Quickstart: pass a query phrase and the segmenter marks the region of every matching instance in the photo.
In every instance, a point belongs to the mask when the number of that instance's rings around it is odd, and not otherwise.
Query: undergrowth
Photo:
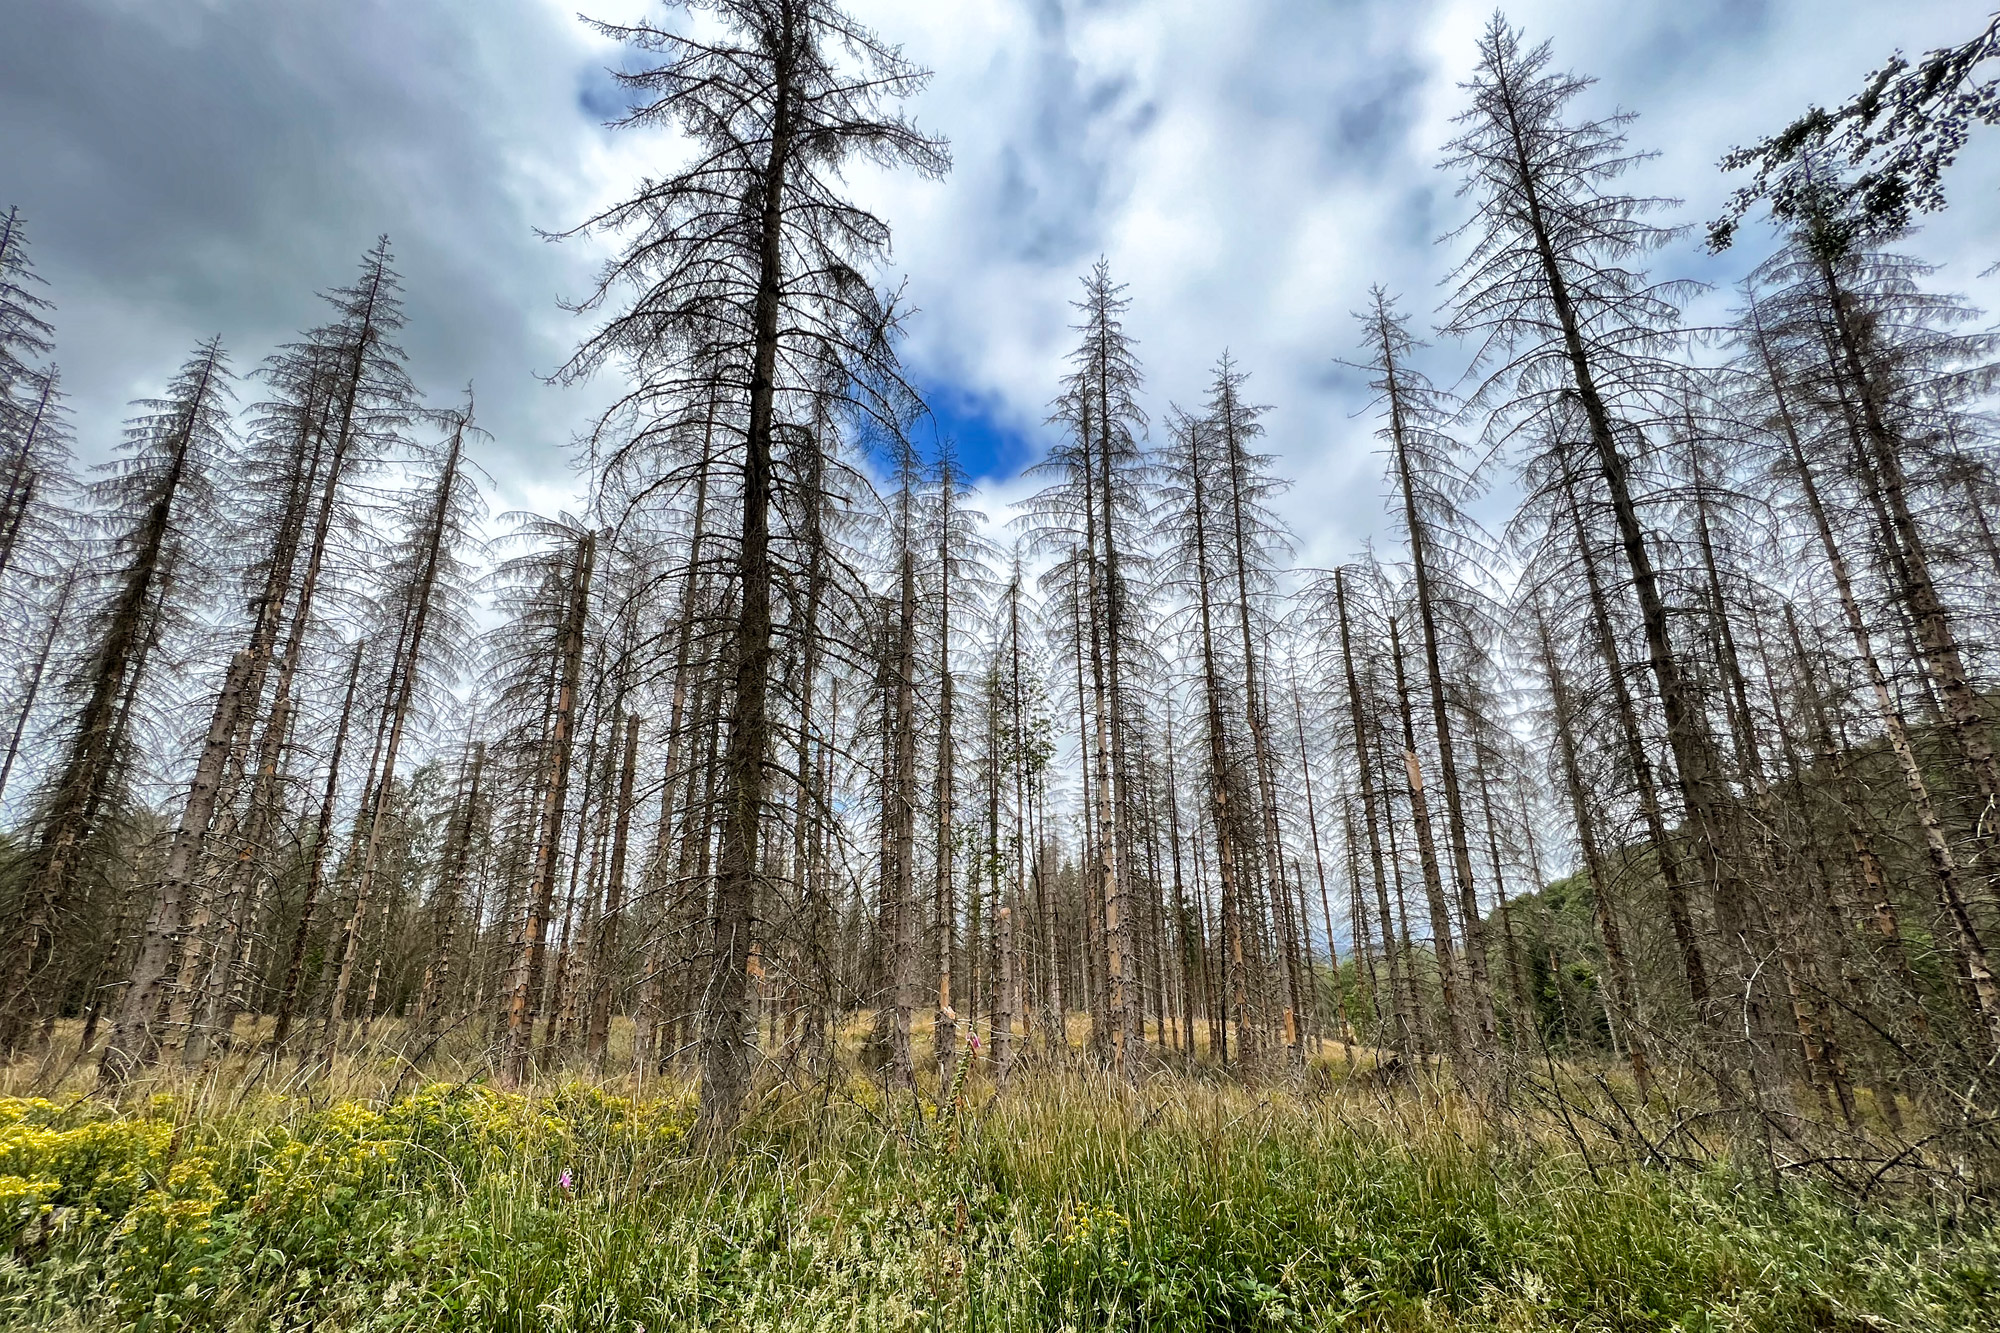
[[[1856,1208],[1810,1184],[1773,1189],[1723,1168],[1688,1173],[1590,1162],[1556,1145],[1481,1137],[1446,1104],[1341,1091],[1313,1097],[1164,1082],[1134,1092],[1054,1074],[1019,1080],[1003,1099],[975,1089],[954,1109],[890,1105],[864,1085],[830,1102],[767,1111],[724,1152],[692,1140],[692,1103],[683,1092],[641,1101],[578,1082],[521,1094],[439,1083],[385,1102],[158,1096],[132,1107],[0,1098],[0,1327],[11,1329],[831,1330],[1173,1329],[1958,1330],[2000,1326],[2000,1233],[1982,1216],[1906,1198]]]

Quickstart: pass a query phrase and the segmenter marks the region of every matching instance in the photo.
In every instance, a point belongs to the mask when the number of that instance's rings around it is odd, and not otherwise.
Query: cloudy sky
[[[1340,560],[1381,523],[1378,469],[1357,377],[1334,364],[1356,341],[1350,313],[1379,280],[1428,320],[1463,209],[1435,164],[1490,4],[1466,0],[853,0],[853,10],[937,74],[913,112],[952,141],[956,169],[940,184],[862,174],[852,183],[896,228],[894,271],[917,308],[905,356],[1000,510],[1039,451],[1078,277],[1100,254],[1129,286],[1153,412],[1201,397],[1211,363],[1226,346],[1250,371],[1294,490],[1287,503],[1307,563]],[[435,402],[476,384],[500,507],[553,507],[572,493],[566,445],[603,392],[541,383],[583,332],[557,302],[583,293],[600,252],[542,241],[673,159],[669,140],[604,129],[616,97],[603,70],[621,55],[581,26],[561,0],[0,0],[0,205],[20,205],[57,310],[60,361],[75,404],[80,454],[102,458],[129,399],[154,392],[191,345],[219,330],[243,370],[322,314],[312,293],[344,281],[377,233],[389,233],[407,281],[411,368]],[[1641,171],[1640,188],[1684,198],[1689,222],[1714,216],[1729,185],[1713,168],[1726,147],[1778,126],[1810,102],[1839,101],[1894,47],[1917,51],[1970,37],[1986,5],[1952,0],[1520,0],[1507,11],[1533,38],[1553,37],[1559,64],[1600,77],[1586,109],[1638,111],[1633,140],[1661,154]],[[1992,217],[2000,176],[2000,132],[1976,140],[1950,183],[1954,204],[1916,243],[1955,288],[2000,306],[2000,284],[1977,275],[2000,258]],[[1661,257],[1661,267],[1728,285],[1755,260],[1764,242],[1756,235],[1719,260],[1690,242]],[[578,0],[603,18],[658,12],[638,0]],[[1460,354],[1438,347],[1433,372],[1449,382]]]

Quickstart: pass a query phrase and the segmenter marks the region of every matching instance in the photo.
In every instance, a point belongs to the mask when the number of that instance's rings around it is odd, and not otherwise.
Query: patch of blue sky
[[[1037,431],[1028,431],[1009,420],[997,397],[976,392],[948,380],[932,380],[917,385],[932,413],[929,420],[917,427],[917,446],[926,459],[935,459],[939,445],[948,439],[953,445],[963,474],[972,482],[1011,479],[1039,458],[1046,448]]]

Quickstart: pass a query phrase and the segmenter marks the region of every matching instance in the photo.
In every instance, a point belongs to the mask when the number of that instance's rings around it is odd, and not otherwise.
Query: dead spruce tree
[[[1205,500],[1216,512],[1217,524],[1206,544],[1230,593],[1242,690],[1241,712],[1248,744],[1255,822],[1242,847],[1255,852],[1260,876],[1238,885],[1239,893],[1251,884],[1261,884],[1262,895],[1249,894],[1254,921],[1273,932],[1268,951],[1289,1061],[1303,1063],[1300,1029],[1303,997],[1290,949],[1296,937],[1286,880],[1277,788],[1278,754],[1268,695],[1270,669],[1268,641],[1275,618],[1270,605],[1277,561],[1287,550],[1289,540],[1270,503],[1289,486],[1270,473],[1271,456],[1254,452],[1267,408],[1244,398],[1247,376],[1225,352],[1216,365],[1204,410],[1214,457]]]
[[[701,1018],[703,1124],[720,1130],[734,1126],[748,1089],[752,1048],[749,972],[767,808],[766,768],[773,739],[769,693],[773,641],[771,521],[775,431],[787,403],[822,391],[892,427],[907,419],[888,402],[896,386],[890,306],[871,287],[866,270],[887,248],[887,226],[838,195],[839,169],[857,157],[937,175],[949,166],[944,146],[882,106],[921,90],[927,75],[827,0],[703,0],[686,8],[714,21],[702,30],[599,24],[599,32],[661,61],[618,73],[619,82],[640,102],[619,124],[675,126],[696,150],[690,163],[587,222],[582,230],[626,237],[585,307],[608,306],[629,290],[632,300],[587,341],[567,372],[579,377],[614,357],[628,362],[648,395],[667,400],[715,385],[743,402],[727,449],[738,476],[737,599],[723,774],[724,835],[709,923],[711,959]]]
[[[284,819],[283,759],[297,728],[298,696],[329,591],[343,573],[341,547],[358,525],[354,484],[402,444],[416,409],[416,395],[393,337],[403,324],[399,285],[386,237],[364,256],[355,283],[321,294],[336,316],[268,359],[258,373],[271,395],[254,409],[239,492],[237,522],[255,552],[242,568],[249,624],[211,708],[204,740],[99,1069],[105,1086],[115,1086],[154,1057],[163,1039],[155,1024],[182,969],[189,913],[213,921],[210,905],[218,893],[242,902],[252,877],[268,871],[265,862]],[[280,1005],[282,1029],[288,1027],[290,996]],[[309,903],[299,931],[310,928],[313,904]],[[228,849],[211,865],[211,848]]]
[[[1078,337],[1052,418],[1066,439],[1031,471],[1051,479],[1045,488],[1025,502],[1020,522],[1038,553],[1068,552],[1080,597],[1074,599],[1079,652],[1087,662],[1088,726],[1084,736],[1086,773],[1093,795],[1092,844],[1104,932],[1102,971],[1106,979],[1101,1046],[1118,1073],[1134,1072],[1144,1037],[1129,894],[1132,848],[1129,806],[1127,668],[1136,633],[1133,579],[1144,574],[1142,459],[1139,440],[1147,421],[1136,399],[1143,381],[1133,340],[1122,324],[1130,302],[1102,259],[1083,280],[1084,296],[1071,304],[1081,318],[1071,327]]]
[[[0,389],[15,407],[33,395],[19,392],[41,377],[32,363],[52,351],[53,330],[46,317],[52,304],[35,289],[46,284],[34,271],[28,256],[27,228],[18,208],[10,206],[0,224]]]
[[[170,383],[165,397],[140,402],[141,411],[128,425],[120,456],[88,491],[102,532],[97,561],[105,590],[89,621],[90,648],[74,687],[81,701],[66,731],[62,757],[45,794],[22,895],[10,915],[5,963],[0,965],[0,1052],[17,1052],[40,1014],[45,991],[36,981],[38,966],[49,961],[56,931],[70,910],[82,852],[120,766],[125,701],[134,691],[147,647],[158,631],[174,566],[201,561],[199,546],[212,529],[215,482],[235,445],[229,417],[232,378],[218,338],[202,344]]]
[[[1611,510],[1629,587],[1644,628],[1647,664],[1662,714],[1700,883],[1708,884],[1747,1016],[1727,1030],[1742,1032],[1754,1105],[1782,1113],[1790,1103],[1771,1022],[1772,982],[1758,960],[1765,941],[1755,883],[1744,860],[1739,812],[1722,770],[1716,740],[1675,637],[1661,581],[1655,543],[1642,516],[1639,463],[1654,445],[1649,435],[1680,415],[1675,393],[1683,379],[1670,359],[1682,343],[1677,303],[1687,284],[1653,280],[1636,262],[1680,233],[1647,220],[1668,202],[1616,193],[1616,181],[1637,160],[1621,132],[1629,116],[1578,120],[1570,109],[1590,80],[1550,71],[1549,46],[1524,47],[1519,34],[1497,15],[1479,42],[1479,63],[1445,165],[1458,173],[1475,213],[1460,231],[1471,247],[1454,276],[1447,333],[1472,339],[1486,371],[1477,398],[1493,407],[1500,433],[1552,423],[1575,406],[1582,416],[1582,449]]]
[[[384,560],[383,585],[376,601],[384,618],[382,638],[393,643],[379,716],[378,757],[372,764],[351,854],[357,862],[351,914],[336,938],[334,953],[338,961],[319,1050],[322,1060],[330,1056],[340,1033],[360,959],[361,939],[375,893],[399,759],[426,707],[463,666],[471,631],[468,557],[481,502],[465,446],[478,435],[469,395],[465,406],[445,416],[446,436],[430,461],[430,476],[419,474],[420,500],[406,512]]]
[[[599,535],[571,521],[529,520],[518,535],[535,545],[499,566],[505,621],[488,640],[487,654],[501,683],[500,704],[517,720],[519,757],[526,780],[523,808],[530,852],[522,900],[507,924],[513,935],[505,988],[506,1002],[499,1075],[512,1086],[527,1076],[543,991],[555,897],[561,874],[578,734],[584,717],[583,676]]]
[[[1455,905],[1463,925],[1468,1037],[1474,1059],[1490,1054],[1497,1041],[1492,984],[1487,973],[1488,947],[1472,864],[1470,828],[1452,719],[1453,693],[1447,689],[1447,632],[1471,612],[1473,599],[1452,563],[1472,534],[1462,505],[1475,488],[1457,467],[1460,446],[1445,430],[1452,407],[1413,363],[1419,346],[1385,291],[1378,286],[1371,294],[1371,306],[1361,314],[1367,368],[1385,423],[1378,433],[1388,457],[1393,509],[1405,540],[1440,785],[1443,790]]]
[[[0,222],[0,615],[13,611],[8,591],[22,554],[57,534],[52,512],[68,491],[69,453],[57,368],[36,364],[53,350],[50,301],[36,289],[44,284],[28,259],[26,229],[17,209],[11,208]]]
[[[1951,459],[1940,443],[1978,429],[1969,419],[1992,370],[1993,340],[1962,330],[1973,314],[1962,303],[1924,290],[1927,265],[1880,249],[1841,188],[1798,183],[1787,191],[1797,211],[1785,244],[1756,273],[1738,333],[1741,396],[1773,445],[1772,469],[1801,514],[1832,580],[1852,661],[1862,674],[1874,718],[1888,740],[1925,853],[1925,867],[1956,972],[1973,998],[1990,1043],[2000,1043],[2000,995],[1970,885],[1996,871],[1996,837],[1990,815],[1996,795],[1990,725],[1965,639],[1971,610],[1946,591],[1968,585],[1950,552],[1965,545],[1963,516],[1948,483]],[[1926,760],[1904,710],[1911,695],[1941,723],[1921,729],[1951,738],[1950,761]],[[1864,866],[1879,920],[1895,910],[1885,885]],[[1887,621],[1876,608],[1878,596],[1901,614]]]
[[[949,1082],[957,1056],[958,1018],[954,996],[967,996],[969,1021],[976,1001],[970,977],[954,982],[953,961],[960,951],[955,929],[959,908],[955,850],[957,841],[957,775],[954,724],[957,682],[954,660],[960,639],[967,638],[983,618],[992,550],[981,534],[986,517],[972,505],[973,489],[965,480],[949,442],[942,443],[930,483],[920,494],[917,518],[927,552],[931,586],[928,590],[934,626],[932,674],[937,686],[938,709],[933,763],[934,951],[937,972],[934,1056],[941,1085]],[[970,930],[978,928],[977,884],[969,885]],[[974,959],[977,937],[965,940],[966,957]]]
[[[1250,636],[1229,634],[1227,591],[1236,586],[1235,519],[1229,499],[1234,465],[1217,416],[1175,412],[1169,420],[1169,442],[1160,464],[1158,516],[1168,541],[1161,561],[1162,580],[1190,607],[1185,630],[1201,708],[1208,840],[1218,884],[1216,939],[1220,952],[1211,1018],[1211,1046],[1221,1058],[1249,1068],[1262,1056],[1264,1017],[1258,999],[1261,983],[1254,917],[1263,810],[1243,761],[1247,747],[1242,708],[1254,705],[1248,692],[1230,688],[1230,682],[1248,677],[1241,654]],[[1230,1023],[1234,1023],[1235,1055],[1229,1055]],[[1211,859],[1198,855],[1197,866]]]
[[[26,229],[17,209],[10,209],[0,224],[0,624],[9,643],[0,650],[0,668],[14,673],[18,686],[6,755],[0,762],[0,796],[14,771],[41,701],[75,590],[79,557],[67,508],[73,497],[69,429],[57,366],[36,364],[53,350],[52,305],[37,289],[44,284],[28,259]]]

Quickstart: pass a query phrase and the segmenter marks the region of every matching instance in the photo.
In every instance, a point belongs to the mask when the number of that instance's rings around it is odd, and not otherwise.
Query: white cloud
[[[665,135],[608,135],[591,106],[618,51],[573,21],[567,0],[443,3],[70,0],[16,15],[0,58],[0,202],[19,201],[33,222],[87,453],[102,454],[128,397],[153,390],[194,339],[220,328],[245,368],[318,315],[310,291],[343,281],[377,230],[393,233],[408,281],[414,369],[438,400],[476,379],[505,507],[564,495],[566,442],[598,399],[539,384],[584,330],[555,300],[582,295],[599,252],[591,245],[544,246],[532,229],[568,226],[673,155]],[[1287,504],[1309,564],[1344,559],[1382,519],[1358,378],[1333,366],[1355,343],[1350,312],[1379,279],[1427,318],[1452,255],[1434,242],[1461,214],[1435,162],[1489,8],[1484,2],[1095,0],[854,0],[855,12],[937,74],[914,114],[952,139],[957,168],[942,184],[858,170],[853,183],[896,227],[895,267],[918,308],[908,355],[921,376],[974,394],[1019,433],[1038,433],[1067,345],[1075,280],[1101,252],[1129,285],[1156,420],[1168,399],[1196,401],[1223,346],[1252,371],[1284,469],[1299,481]],[[1662,154],[1638,174],[1642,187],[1685,197],[1691,223],[1713,215],[1729,185],[1713,168],[1724,148],[1778,126],[1810,102],[1837,102],[1896,45],[1916,51],[1965,37],[1979,16],[1960,1],[1528,0],[1509,9],[1533,37],[1554,36],[1559,63],[1601,76],[1590,108],[1639,110],[1633,140]],[[2000,255],[1986,219],[2000,174],[2000,134],[1978,137],[1950,182],[1958,206],[1930,224],[1917,248],[1949,264],[1946,282],[1995,294],[1973,276]],[[1661,265],[1728,282],[1755,259],[1756,237],[1740,253],[1709,261],[1691,240]],[[621,19],[660,11],[638,0],[615,0],[598,11]],[[1455,376],[1459,353],[1436,349],[1439,378]]]
[[[957,169],[944,189],[895,181],[877,188],[924,315],[914,328],[911,356],[919,366],[995,394],[1018,429],[1039,424],[1068,343],[1066,305],[1079,274],[1102,252],[1134,299],[1129,326],[1141,341],[1153,405],[1198,399],[1224,345],[1253,373],[1283,468],[1299,482],[1286,504],[1307,564],[1345,559],[1381,521],[1376,459],[1358,378],[1331,365],[1354,347],[1353,310],[1375,280],[1389,285],[1421,323],[1435,308],[1455,250],[1435,242],[1463,216],[1453,181],[1434,168],[1491,7],[1484,2],[1411,4],[983,4],[969,23],[942,20],[946,6],[883,0],[856,7],[939,72],[922,115],[954,136]],[[1634,177],[1639,188],[1686,198],[1686,221],[1713,217],[1731,184],[1714,167],[1726,148],[1776,128],[1811,102],[1838,102],[1897,45],[1917,51],[1966,37],[1975,16],[1955,2],[1746,4],[1739,0],[1613,4],[1541,0],[1508,7],[1533,40],[1554,37],[1558,64],[1601,77],[1587,110],[1636,109],[1633,143],[1661,154]],[[1951,182],[1960,206],[1931,223],[1918,248],[1950,264],[1947,281],[1965,288],[2000,252],[1981,220],[2000,173],[2000,141],[1976,140]],[[1712,261],[1692,237],[1660,266],[1727,284],[1753,264],[1763,240],[1749,235],[1737,252]],[[1439,346],[1432,357],[1440,380],[1454,379],[1463,353]],[[1726,291],[1693,314],[1719,317]],[[1011,185],[1024,179],[1038,192],[1025,200]]]

